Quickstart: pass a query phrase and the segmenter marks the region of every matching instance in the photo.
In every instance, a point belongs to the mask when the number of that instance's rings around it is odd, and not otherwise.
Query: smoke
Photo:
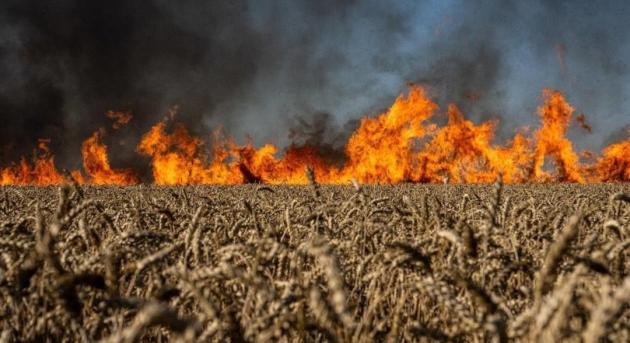
[[[105,114],[108,110],[130,111],[135,116],[129,125],[106,136],[116,165],[146,167],[133,150],[141,134],[176,106],[177,120],[185,122],[196,134],[208,137],[212,128],[221,127],[240,141],[250,136],[256,145],[267,141],[285,146],[294,141],[316,145],[334,157],[360,116],[380,113],[412,82],[426,84],[441,107],[455,101],[473,121],[500,118],[499,139],[510,137],[517,127],[536,124],[535,113],[543,86],[563,90],[578,112],[584,112],[594,131],[590,136],[574,129],[579,148],[599,149],[618,128],[627,123],[630,94],[627,61],[630,57],[630,5],[624,1],[593,2],[589,1],[395,1],[220,1],[112,0],[107,2],[72,0],[45,2],[34,0],[6,0],[0,6],[0,116],[0,165],[31,152],[38,138],[50,138],[59,163],[73,169],[81,164],[77,159],[80,143],[98,128],[112,126]]]
[[[288,137],[294,145],[311,147],[330,164],[341,166],[345,159],[344,150],[345,144],[348,138],[347,133],[352,132],[359,124],[355,121],[351,120],[346,123],[344,127],[337,126],[331,114],[327,113],[318,113],[305,117],[294,117],[289,124],[291,128]]]
[[[203,22],[207,34],[202,34],[179,22],[175,11],[156,1],[137,2],[120,0],[103,2],[67,1],[47,2],[19,0],[3,5],[3,27],[2,72],[0,109],[7,120],[2,129],[1,146],[28,146],[40,137],[52,138],[52,147],[62,161],[75,164],[81,141],[100,126],[109,126],[104,112],[112,109],[131,111],[135,117],[130,128],[121,132],[119,140],[125,142],[133,141],[172,107],[178,106],[182,114],[179,118],[203,133],[203,116],[211,112],[220,100],[232,97],[240,85],[249,81],[255,72],[251,54],[263,45],[255,42],[256,34],[230,17],[239,17],[244,10],[242,5],[215,5],[212,11],[206,10]],[[133,148],[125,147],[118,150],[114,144],[113,149],[127,154],[117,159],[128,164],[136,159]]]

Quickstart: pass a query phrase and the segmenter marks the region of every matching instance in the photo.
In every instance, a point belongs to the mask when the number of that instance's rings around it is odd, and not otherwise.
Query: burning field
[[[355,180],[360,183],[393,184],[404,182],[429,183],[491,183],[500,176],[507,183],[558,182],[585,183],[630,182],[630,138],[609,145],[599,154],[587,151],[576,152],[566,135],[574,110],[559,91],[544,89],[542,97],[543,102],[538,109],[539,127],[534,130],[523,129],[503,145],[494,143],[496,122],[490,121],[476,124],[466,118],[454,104],[448,106],[446,123],[440,126],[432,120],[439,108],[420,86],[411,86],[408,94],[399,96],[387,111],[375,117],[364,117],[345,145],[343,163],[332,163],[314,147],[307,144],[293,144],[282,151],[272,143],[256,148],[251,144],[239,145],[219,130],[215,131],[210,144],[201,138],[192,136],[184,125],[176,121],[176,113],[171,113],[142,136],[136,148],[138,154],[148,159],[152,173],[152,183],[161,185],[269,183],[274,184],[307,184],[304,167],[312,168],[319,183],[342,184]],[[49,185],[70,182],[99,185],[132,185],[140,182],[140,177],[134,170],[113,168],[109,162],[108,147],[101,141],[106,129],[101,128],[83,142],[81,150],[83,169],[63,172],[56,167],[53,153],[48,148],[49,139],[40,140],[38,149],[31,158],[25,157],[0,169],[0,185]],[[114,131],[133,119],[130,113],[108,112]],[[590,129],[582,113],[574,119],[585,131]]]
[[[630,115],[630,1],[584,1],[298,0],[164,1],[2,0],[0,8],[0,343],[49,341],[114,342],[427,342],[630,342]]]
[[[41,139],[34,154],[0,168],[0,342],[37,341],[129,342],[140,341],[225,342],[411,342],[422,341],[485,342],[630,341],[630,262],[630,137],[610,144],[600,152],[576,151],[567,133],[572,124],[591,131],[584,115],[578,114],[559,91],[543,90],[536,128],[521,128],[507,141],[495,137],[498,121],[472,122],[453,104],[441,112],[424,87],[412,86],[381,115],[362,118],[335,160],[315,145],[293,143],[284,149],[274,145],[239,144],[219,129],[208,139],[193,135],[173,111],[126,147],[150,165],[148,176],[136,169],[112,165],[104,137],[132,122],[131,112],[107,112],[111,126],[99,128],[81,144],[82,169],[67,170],[57,167],[49,139]]]
[[[130,112],[107,112],[114,124],[97,130],[81,144],[82,170],[59,170],[47,139],[41,139],[35,155],[0,168],[0,342],[70,340],[88,342],[181,341],[252,342],[489,341],[590,342],[630,340],[630,282],[628,257],[630,244],[630,138],[611,144],[600,153],[576,152],[566,133],[572,123],[590,129],[583,115],[572,117],[574,110],[559,91],[545,90],[538,110],[539,126],[531,130],[524,128],[502,145],[494,141],[497,122],[472,123],[453,105],[448,106],[446,123],[440,124],[438,107],[423,88],[414,85],[379,116],[363,118],[345,144],[343,161],[332,161],[315,146],[294,144],[282,150],[273,145],[240,145],[217,130],[209,141],[193,136],[172,112],[140,137],[135,152],[150,163],[150,181],[131,168],[112,167],[103,137],[134,120]]]
[[[269,186],[261,185],[168,187],[156,186],[110,187],[71,185],[59,187],[4,187],[0,189],[0,342],[60,340],[91,342],[174,341],[288,342],[451,341],[627,342],[630,338],[630,261],[630,189],[627,184],[473,185],[326,186],[315,183],[311,173],[306,173],[310,186]]]

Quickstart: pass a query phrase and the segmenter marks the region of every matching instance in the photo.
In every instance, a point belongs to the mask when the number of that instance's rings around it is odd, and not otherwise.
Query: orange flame
[[[39,185],[58,184],[64,182],[64,177],[56,168],[54,162],[54,157],[50,154],[48,146],[50,140],[40,139],[38,143],[38,151],[33,152],[33,161],[29,162],[26,158],[22,158],[19,163],[10,166],[0,170],[0,185],[9,185],[13,184],[24,185]]]
[[[543,125],[536,133],[536,139],[537,143],[533,159],[534,164],[531,174],[534,179],[541,180],[539,179],[547,180],[551,178],[550,174],[542,170],[546,156],[553,158],[559,174],[552,178],[561,181],[584,183],[584,178],[581,174],[577,155],[573,150],[571,141],[566,138],[566,131],[574,110],[568,103],[560,92],[554,91],[549,89],[545,89],[542,94],[546,102],[537,110],[542,121]]]
[[[605,182],[624,181],[630,181],[630,137],[624,141],[613,144],[604,149],[601,158],[596,165],[596,173],[600,176],[600,180]],[[628,132],[630,135],[630,130]]]
[[[307,145],[291,145],[281,153],[273,143],[257,148],[250,143],[240,146],[217,130],[212,137],[210,150],[202,139],[191,135],[183,124],[168,125],[175,118],[173,113],[154,126],[142,138],[136,149],[139,153],[150,158],[154,183],[164,185],[201,184],[234,184],[251,182],[301,184],[309,182],[303,168],[311,166],[318,181],[324,183],[345,183],[352,179],[365,183],[398,183],[403,182],[450,183],[489,183],[501,176],[506,183],[545,182],[630,182],[630,139],[611,145],[604,149],[600,157],[590,152],[576,152],[566,134],[574,110],[561,93],[551,90],[543,90],[543,103],[537,110],[542,125],[530,135],[523,129],[505,144],[493,144],[497,122],[492,121],[476,124],[466,118],[455,105],[448,105],[448,122],[442,128],[430,122],[438,107],[427,95],[422,87],[412,86],[407,96],[399,96],[388,110],[373,118],[364,117],[345,146],[346,161],[341,165],[332,165],[312,147]],[[107,148],[102,142],[103,128],[84,141],[82,148],[84,175],[77,170],[68,174],[81,183],[124,185],[138,183],[138,178],[131,170],[112,170],[107,155]],[[53,184],[65,182],[64,176],[57,171],[46,141],[42,141],[35,159],[30,163],[25,159],[0,170],[0,184]],[[130,116],[110,114],[121,126],[128,122]],[[585,119],[578,116],[578,122]]]
[[[84,141],[81,148],[83,159],[83,165],[85,172],[90,176],[90,183],[98,185],[106,185],[108,184],[123,185],[135,184],[139,182],[133,171],[129,170],[123,170],[117,171],[112,169],[109,162],[107,151],[107,146],[101,142],[101,137],[104,133],[103,129],[95,132],[91,137]]]
[[[5,168],[0,168],[0,185],[55,185],[73,181],[82,184],[88,183],[98,185],[129,185],[139,183],[138,178],[132,170],[122,170],[118,171],[111,168],[107,152],[107,146],[101,142],[101,138],[104,133],[104,129],[100,129],[83,142],[81,150],[83,159],[83,168],[87,177],[80,171],[76,170],[63,173],[59,172],[54,162],[54,158],[49,149],[50,139],[40,139],[38,143],[38,150],[33,155],[33,161],[29,162],[26,158],[22,158],[18,164],[13,164]]]
[[[191,136],[185,127],[180,124],[176,125],[173,134],[166,133],[166,122],[162,121],[153,127],[142,138],[137,151],[151,157],[154,182],[161,185],[196,184],[231,183],[243,183],[243,176],[234,170],[234,166],[224,163],[229,155],[221,145],[217,144],[214,150],[214,160],[208,163],[208,159],[203,149],[204,145],[203,140]]]
[[[420,153],[421,167],[419,171],[420,175],[417,180],[425,182],[440,182],[444,180],[455,183],[468,183],[491,182],[496,179],[499,174],[503,174],[505,182],[524,182],[522,167],[529,159],[527,155],[528,142],[522,135],[517,135],[508,147],[493,147],[491,143],[494,135],[495,122],[487,122],[476,126],[470,121],[466,120],[456,106],[451,105],[448,110],[449,119],[447,125],[439,130],[433,138]]]
[[[417,163],[414,143],[434,129],[433,125],[426,127],[422,124],[430,118],[438,106],[426,96],[423,89],[417,86],[412,86],[408,97],[399,96],[388,111],[375,118],[363,118],[360,126],[350,139],[346,147],[346,151],[349,162],[344,168],[342,182],[352,177],[360,182],[369,183],[396,183],[404,181],[418,181],[415,176],[417,167]]]

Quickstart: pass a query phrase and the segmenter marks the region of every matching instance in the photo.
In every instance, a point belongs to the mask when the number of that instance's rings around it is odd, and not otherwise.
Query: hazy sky
[[[578,113],[585,113],[594,130],[590,135],[575,128],[570,131],[579,148],[597,149],[616,138],[622,138],[624,126],[630,124],[630,79],[627,71],[630,54],[630,1],[376,1],[170,1],[166,0],[132,1],[114,0],[106,2],[71,0],[45,2],[34,0],[7,0],[0,5],[0,114],[4,125],[0,126],[0,164],[32,149],[37,138],[49,137],[62,162],[76,165],[80,142],[96,129],[109,123],[104,114],[107,110],[131,110],[135,117],[129,127],[108,135],[108,139],[132,143],[171,108],[179,107],[178,119],[186,122],[197,134],[205,135],[220,125],[242,142],[248,136],[256,142],[288,143],[289,128],[314,126],[328,130],[316,139],[329,140],[346,132],[361,115],[374,115],[388,107],[397,95],[406,91],[408,82],[425,84],[442,107],[454,101],[475,121],[497,118],[501,121],[499,137],[510,137],[517,127],[537,123],[535,113],[543,86],[564,91]],[[139,163],[130,147],[113,145],[114,158],[124,163]],[[473,93],[479,100],[469,100]]]

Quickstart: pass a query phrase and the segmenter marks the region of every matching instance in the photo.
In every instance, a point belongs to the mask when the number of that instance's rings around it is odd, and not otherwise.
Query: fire
[[[583,176],[580,171],[580,167],[577,154],[573,150],[571,141],[566,138],[566,131],[570,121],[574,109],[568,103],[560,92],[546,89],[542,93],[546,101],[538,110],[543,126],[536,133],[536,138],[537,144],[534,152],[533,163],[534,163],[531,174],[532,178],[536,180],[546,180],[551,179],[555,180],[581,183],[585,181]],[[553,159],[558,170],[558,175],[553,176],[542,170],[547,155]]]
[[[38,150],[34,152],[32,162],[23,157],[18,163],[5,168],[0,168],[0,185],[54,185],[72,181],[82,184],[88,183],[98,185],[129,185],[138,183],[138,179],[134,172],[127,170],[118,171],[111,168],[107,152],[107,147],[101,142],[101,138],[104,133],[104,129],[99,129],[93,135],[83,142],[81,150],[83,159],[83,168],[87,176],[78,170],[60,173],[55,164],[54,157],[50,152],[48,146],[51,140],[41,139],[38,144]]]
[[[101,142],[101,138],[104,133],[104,129],[100,129],[89,138],[83,142],[81,150],[83,158],[83,166],[85,171],[89,177],[90,183],[98,185],[106,185],[110,184],[121,185],[129,185],[138,183],[138,179],[132,170],[124,170],[116,171],[111,168],[107,152],[107,146]]]
[[[388,111],[375,118],[363,118],[359,128],[351,137],[346,147],[346,151],[348,158],[348,164],[343,168],[341,180],[330,180],[334,181],[343,181],[352,177],[360,182],[369,183],[396,183],[404,181],[418,181],[415,176],[417,168],[417,156],[414,146],[418,139],[422,138],[429,132],[433,130],[434,126],[423,126],[424,122],[432,116],[437,107],[426,95],[423,89],[414,85],[406,99],[400,95]]]
[[[311,166],[322,182],[330,182],[324,180],[331,180],[331,175],[338,172],[337,168],[328,165],[317,153],[312,147],[306,146],[291,146],[284,153],[283,158],[279,159],[275,157],[278,150],[273,144],[267,144],[257,150],[250,144],[243,147],[232,147],[232,153],[236,158],[238,162],[236,164],[245,177],[246,181],[255,181],[273,184],[280,184],[284,183],[293,184],[304,184],[309,181],[305,173],[305,166]]]
[[[601,159],[597,163],[595,168],[597,173],[600,177],[601,181],[607,182],[618,181],[630,181],[630,138],[625,140],[625,141],[613,144],[604,149]],[[630,130],[628,132],[630,136]]]
[[[232,140],[223,138],[220,130],[214,133],[212,152],[213,159],[205,152],[205,144],[201,139],[191,136],[186,128],[180,124],[176,124],[172,133],[167,133],[167,121],[163,121],[152,127],[148,133],[143,136],[138,147],[140,153],[151,157],[154,182],[161,185],[196,184],[229,184],[249,182],[282,183],[306,183],[307,179],[303,169],[305,165],[316,165],[319,172],[324,171],[324,164],[311,148],[305,147],[293,147],[287,150],[283,159],[275,159],[278,149],[270,143],[256,150],[251,144],[243,146],[237,146]]]
[[[469,120],[464,119],[463,115],[455,105],[450,105],[448,111],[448,124],[439,130],[433,138],[420,153],[420,166],[416,180],[423,182],[440,182],[444,180],[454,183],[468,183],[491,182],[496,179],[498,175],[502,174],[506,182],[524,182],[522,167],[528,160],[527,155],[528,141],[520,135],[516,136],[511,144],[505,147],[494,147],[492,144],[495,122],[487,122],[477,126]]]
[[[28,185],[40,185],[59,184],[64,182],[64,176],[59,172],[55,166],[54,159],[49,150],[48,145],[51,141],[42,139],[38,143],[38,150],[33,153],[33,160],[29,161],[23,157],[17,164],[13,164],[3,169],[0,169],[0,185],[9,185],[13,184]]]
[[[242,174],[235,170],[235,166],[225,163],[230,154],[219,143],[214,147],[214,159],[210,161],[204,149],[204,143],[201,139],[191,136],[186,128],[180,124],[176,125],[172,134],[166,132],[167,121],[162,121],[153,127],[142,138],[137,151],[152,158],[152,170],[155,183],[160,185],[234,183],[240,183],[244,181]]]
[[[235,184],[255,182],[274,184],[303,184],[309,182],[303,168],[310,165],[319,183],[346,183],[353,179],[363,183],[385,183],[392,184],[404,182],[437,183],[490,183],[500,176],[507,183],[550,182],[630,182],[630,139],[610,145],[602,151],[601,157],[589,152],[576,152],[566,135],[574,110],[561,93],[553,90],[543,90],[543,104],[537,109],[541,126],[530,134],[525,128],[502,144],[495,143],[496,120],[476,124],[466,118],[454,104],[447,108],[448,122],[442,127],[430,121],[439,109],[422,87],[412,86],[408,94],[399,96],[388,110],[373,118],[363,117],[356,131],[351,135],[345,147],[346,161],[341,165],[329,163],[315,148],[308,145],[292,145],[282,151],[271,143],[257,148],[251,143],[238,145],[218,129],[208,142],[192,135],[183,124],[175,123],[173,112],[142,136],[137,148],[138,153],[149,158],[154,183],[162,185],[207,184]],[[43,141],[32,161],[24,159],[0,170],[0,184],[30,184],[39,185],[63,183],[71,177],[79,183],[128,185],[140,182],[135,173],[128,169],[116,170],[110,166],[107,147],[102,141],[105,130],[100,128],[82,144],[83,170],[61,173],[56,169],[53,156],[48,150],[47,141]],[[114,130],[130,121],[130,113],[108,112],[107,116],[114,120]],[[576,120],[585,124],[585,116],[579,115]]]

